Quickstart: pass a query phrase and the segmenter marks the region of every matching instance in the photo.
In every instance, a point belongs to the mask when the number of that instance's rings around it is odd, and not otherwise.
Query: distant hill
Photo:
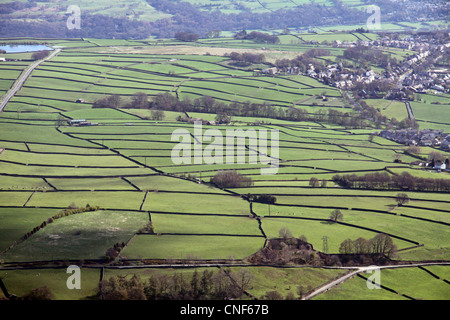
[[[123,39],[172,38],[177,32],[184,31],[195,33],[202,37],[207,37],[220,31],[236,32],[245,29],[269,31],[291,28],[304,28],[347,25],[351,24],[364,26],[372,12],[366,12],[366,0],[286,0],[282,1],[268,0],[255,0],[251,1],[229,0],[210,1],[204,0],[188,0],[184,1],[170,0],[120,0],[114,1],[98,0],[94,1],[80,0],[76,2],[80,12],[81,24],[79,29],[70,30],[67,26],[67,21],[71,16],[69,5],[75,4],[71,1],[59,1],[53,0],[45,2],[0,0],[0,34],[4,37],[49,37],[60,38],[64,37],[113,38]],[[382,8],[381,17],[383,23],[397,23],[404,22],[411,23],[425,21],[445,20],[450,6],[443,1],[429,0],[422,1],[408,0],[404,2],[385,0],[374,0],[369,2]]]

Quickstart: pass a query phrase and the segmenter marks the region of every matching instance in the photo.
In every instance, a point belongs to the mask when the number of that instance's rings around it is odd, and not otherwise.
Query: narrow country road
[[[409,101],[405,101],[405,104],[407,109],[408,117],[410,120],[415,121],[415,117],[410,103]]]
[[[408,267],[422,267],[436,265],[450,265],[450,262],[433,262],[427,263],[422,263],[411,264],[401,265],[393,265],[379,266],[357,267],[350,268],[339,267],[335,269],[354,269],[355,271],[346,274],[341,277],[326,284],[316,289],[312,292],[306,296],[301,299],[304,300],[308,300],[331,289],[331,288],[340,284],[354,276],[360,273],[373,271],[379,269],[407,268]]]
[[[6,93],[4,98],[3,99],[0,104],[0,112],[2,112],[4,108],[10,100],[20,89],[36,67],[37,67],[42,63],[53,58],[55,56],[62,50],[60,49],[56,49],[47,57],[45,59],[34,62],[24,73],[20,75],[19,80],[14,83],[12,88]]]

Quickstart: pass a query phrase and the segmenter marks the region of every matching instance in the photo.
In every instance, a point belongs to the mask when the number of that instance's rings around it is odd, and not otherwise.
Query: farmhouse
[[[71,126],[96,126],[99,124],[97,123],[92,123],[83,119],[78,119],[80,120],[71,120],[70,123]]]
[[[446,164],[441,161],[437,161],[434,167],[434,169],[438,171],[438,172],[445,171],[446,169]]]

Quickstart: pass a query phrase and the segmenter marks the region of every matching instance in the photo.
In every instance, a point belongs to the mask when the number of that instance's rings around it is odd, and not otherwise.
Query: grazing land
[[[97,294],[98,280],[135,274],[146,281],[159,272],[170,275],[181,273],[189,280],[198,272],[229,268],[233,273],[245,268],[252,280],[243,299],[264,298],[267,292],[275,291],[278,295],[299,298],[347,272],[345,263],[321,264],[318,257],[338,257],[344,240],[371,239],[380,234],[388,235],[397,249],[386,264],[437,263],[442,265],[382,270],[382,290],[367,290],[363,272],[313,299],[449,299],[450,223],[450,196],[446,191],[402,190],[391,188],[346,188],[337,182],[335,175],[386,175],[394,179],[405,172],[415,178],[448,180],[450,173],[419,165],[433,152],[438,152],[444,160],[450,158],[450,152],[434,146],[422,147],[419,153],[410,153],[410,146],[386,139],[376,134],[394,119],[401,120],[409,117],[404,101],[362,96],[357,102],[379,110],[385,121],[378,122],[354,106],[342,89],[303,73],[265,73],[281,58],[292,59],[316,47],[310,40],[318,40],[330,52],[318,59],[326,62],[345,61],[344,50],[328,43],[335,40],[354,41],[361,37],[377,39],[378,35],[369,33],[323,32],[317,35],[283,36],[280,43],[266,46],[232,38],[204,39],[188,44],[177,40],[45,39],[47,45],[63,49],[53,58],[40,64],[0,114],[0,277],[10,293],[23,297],[35,288],[47,285],[58,299],[86,299]],[[203,131],[212,130],[225,137],[228,129],[279,131],[279,149],[277,155],[269,148],[269,155],[280,159],[277,175],[261,175],[261,170],[270,166],[263,163],[193,163],[174,164],[172,151],[180,142],[171,138],[174,130],[185,130],[193,136],[196,128],[190,119],[203,119]],[[431,91],[410,103],[420,128],[450,131],[449,93],[438,95]],[[293,263],[286,248],[285,264],[253,265],[252,258],[272,241],[285,237],[288,229],[290,238],[305,239],[313,263]],[[19,61],[0,64],[1,94],[6,92],[30,63],[24,55]],[[210,181],[220,170],[231,170],[252,180],[250,185],[220,186]],[[69,263],[82,266],[83,290],[74,292],[65,289],[65,268]],[[239,65],[229,56],[233,52],[265,55],[264,62]],[[244,2],[253,9],[263,11],[295,6],[294,2],[265,1],[265,6],[258,2]],[[215,1],[216,6],[231,13],[241,1]],[[407,59],[415,51],[381,48],[400,59]],[[99,106],[99,102],[113,95],[120,97],[116,105]],[[399,205],[397,198],[398,192],[406,192],[410,202]],[[128,2],[136,10],[142,10],[141,18],[151,13],[140,7],[140,1]],[[268,202],[253,200],[252,196],[273,196],[277,201]],[[358,123],[334,121],[333,113],[344,119],[358,118]],[[246,160],[250,155],[252,144],[247,138],[244,145]],[[338,209],[344,218],[332,222],[330,214]],[[77,209],[83,211],[52,219],[59,213]],[[114,15],[105,5],[91,10]],[[219,124],[224,112],[229,117],[226,124]],[[73,120],[83,120],[90,125],[74,125]],[[365,6],[363,1],[352,1],[353,6]],[[189,269],[177,269],[181,264],[191,264]],[[145,106],[139,105],[139,97],[145,97]],[[200,145],[205,148],[211,144],[205,139]],[[29,270],[18,270],[23,266],[33,267]],[[125,273],[119,266],[129,266]]]

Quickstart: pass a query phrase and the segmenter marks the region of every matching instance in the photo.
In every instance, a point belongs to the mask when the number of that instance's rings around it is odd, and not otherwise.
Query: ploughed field
[[[95,101],[111,94],[119,94],[127,103],[137,91],[145,93],[151,98],[159,93],[169,93],[181,99],[209,96],[220,102],[248,102],[273,104],[287,110],[294,104],[314,113],[321,108],[342,110],[346,105],[339,91],[305,76],[257,76],[251,71],[230,66],[228,58],[214,55],[189,55],[104,53],[105,47],[92,45],[95,41],[73,44],[53,59],[40,65],[0,115],[0,180],[0,260],[4,263],[50,261],[103,261],[108,249],[119,243],[125,244],[116,260],[134,263],[144,260],[162,263],[173,261],[242,261],[264,247],[268,239],[278,238],[280,229],[287,227],[295,238],[304,235],[316,251],[338,254],[340,245],[345,239],[372,238],[381,233],[389,234],[398,248],[398,260],[450,260],[449,224],[450,200],[447,192],[407,192],[412,201],[398,208],[395,198],[399,190],[345,189],[335,184],[331,177],[337,174],[400,173],[406,170],[413,175],[448,179],[450,174],[429,172],[408,164],[418,159],[403,153],[407,147],[378,137],[369,138],[374,129],[350,129],[326,123],[287,121],[258,117],[234,117],[228,126],[203,125],[201,134],[214,129],[215,135],[227,136],[227,130],[241,129],[240,136],[251,130],[257,133],[279,131],[279,150],[274,156],[280,160],[276,175],[261,175],[262,170],[270,167],[260,161],[249,163],[253,142],[246,138],[244,147],[232,146],[236,154],[241,151],[245,158],[244,163],[194,163],[174,164],[173,149],[181,144],[171,136],[177,130],[190,133],[188,143],[194,147],[196,131],[193,124],[176,120],[180,116],[215,120],[215,113],[166,111],[163,121],[149,120],[150,110],[134,109],[91,108]],[[316,287],[344,272],[321,269],[289,271],[254,267],[250,270],[259,281],[253,288],[254,294],[260,296],[271,286],[283,290],[297,279],[312,277],[309,286]],[[411,276],[405,271],[385,271],[390,282],[386,286],[413,298],[434,298],[433,294],[423,295],[436,279],[415,267]],[[11,292],[21,293],[30,286],[40,286],[34,271],[0,271],[0,275]],[[254,180],[251,186],[223,189],[208,183],[219,170],[233,170]],[[88,269],[85,277],[91,279],[85,293],[69,294],[55,279],[54,290],[60,299],[77,299],[93,294],[99,271]],[[56,219],[22,241],[23,236],[68,207],[95,207],[99,209]],[[362,279],[357,278],[320,297],[336,299],[349,297],[354,288],[364,286]],[[267,194],[277,197],[275,204],[249,203],[243,196]],[[413,292],[409,283],[395,281],[394,272],[402,279],[409,277],[431,283]],[[22,63],[0,70],[1,77],[11,82],[22,68]],[[68,125],[67,120],[85,119],[99,125],[78,127]],[[344,219],[336,223],[329,223],[330,212],[340,209]],[[442,288],[442,280],[436,288],[438,297],[448,298],[448,289]],[[432,270],[448,280],[448,267]],[[45,282],[53,273],[41,270],[39,278]],[[204,134],[201,149],[212,146]],[[314,177],[319,180],[320,186],[312,187],[309,180]],[[322,94],[329,98],[327,102],[314,103]],[[379,298],[390,298],[391,291],[384,291]],[[151,221],[153,232],[144,229]],[[400,154],[402,163],[393,162]]]

